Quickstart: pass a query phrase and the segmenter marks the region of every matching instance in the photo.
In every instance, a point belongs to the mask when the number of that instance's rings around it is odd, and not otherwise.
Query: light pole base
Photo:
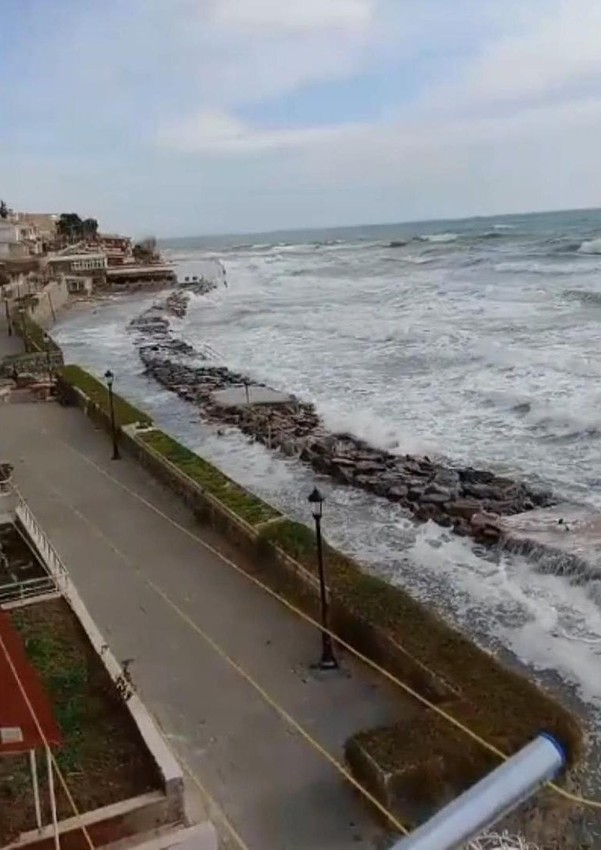
[[[322,658],[317,665],[315,665],[318,669],[326,671],[329,670],[334,670],[339,668],[339,664],[335,658]]]

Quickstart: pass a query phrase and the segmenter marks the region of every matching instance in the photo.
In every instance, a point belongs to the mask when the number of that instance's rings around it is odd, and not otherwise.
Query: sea
[[[174,331],[216,361],[314,403],[329,428],[351,432],[393,452],[426,454],[490,469],[550,487],[561,498],[601,509],[601,210],[592,210],[229,236],[163,240],[161,249],[176,264],[179,280],[197,275],[215,279],[220,285],[208,296],[192,296],[187,318],[173,321]],[[597,726],[601,710],[601,569],[567,576],[549,564],[482,548],[433,524],[417,525],[397,505],[324,479],[316,481],[326,494],[323,529],[330,540],[394,584],[405,586],[486,648],[561,693]],[[300,462],[273,454],[234,431],[220,432],[202,422],[197,411],[144,376],[127,323],[155,300],[157,296],[116,297],[87,311],[67,314],[55,332],[69,359],[101,374],[109,367],[116,375],[116,390],[137,401],[165,428],[240,481],[302,522],[311,522],[307,497],[316,475]]]

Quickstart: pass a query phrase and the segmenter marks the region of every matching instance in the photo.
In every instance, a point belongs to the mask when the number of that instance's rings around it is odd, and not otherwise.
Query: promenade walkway
[[[22,339],[14,334],[8,337],[8,334],[4,332],[4,329],[0,327],[0,361],[6,356],[23,352],[24,350]],[[0,310],[4,309],[0,301]]]
[[[78,410],[47,404],[4,405],[0,411],[0,459],[14,463],[16,482],[63,559],[79,591],[117,658],[132,659],[131,672],[140,695],[163,729],[178,757],[216,800],[250,850],[360,850],[385,846],[386,837],[357,793],[325,758],[215,649],[218,645],[322,746],[342,762],[344,741],[355,731],[413,715],[414,710],[372,672],[346,657],[341,671],[324,674],[309,668],[319,654],[319,637],[313,629],[228,566],[227,561],[191,536],[188,531],[215,545],[217,541],[195,523],[184,508],[131,459],[111,462],[109,442]]]

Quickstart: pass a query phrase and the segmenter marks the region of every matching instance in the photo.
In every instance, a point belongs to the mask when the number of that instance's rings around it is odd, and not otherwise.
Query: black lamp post
[[[43,336],[46,358],[48,377],[49,383],[52,383],[53,377],[50,356],[50,337],[47,332],[44,332]]]
[[[9,307],[8,295],[4,295],[3,302],[4,300],[4,306],[6,322],[7,326],[8,336],[12,336],[13,331]]]
[[[110,413],[111,431],[113,450],[112,459],[116,460],[120,459],[120,454],[118,444],[118,438],[115,420],[114,408],[113,389],[114,375],[111,370],[107,370],[104,376],[106,380],[108,390],[109,406]]]
[[[319,580],[320,585],[322,654],[318,667],[323,670],[338,669],[338,663],[334,654],[331,635],[328,630],[328,619],[329,609],[323,561],[323,551],[321,531],[321,522],[324,498],[315,486],[308,498],[315,523]]]

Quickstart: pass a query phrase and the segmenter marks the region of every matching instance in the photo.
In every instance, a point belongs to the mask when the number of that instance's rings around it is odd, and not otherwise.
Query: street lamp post
[[[113,389],[114,375],[111,370],[107,370],[104,376],[107,384],[110,415],[111,431],[113,450],[112,459],[116,460],[120,459],[120,454],[118,444],[118,438],[115,420],[114,406]]]
[[[4,305],[5,315],[7,327],[8,336],[12,336],[13,331],[12,329],[12,325],[9,306],[8,296],[4,294],[3,302],[4,300]]]
[[[321,530],[321,522],[324,498],[315,486],[308,498],[315,523],[318,568],[320,588],[322,655],[318,667],[323,670],[329,670],[338,668],[338,663],[334,654],[332,640],[328,625],[329,608],[323,560],[323,550]]]
[[[50,355],[50,344],[51,340],[49,334],[46,332],[44,332],[43,337],[46,357],[46,361],[48,376],[48,380],[51,385],[53,378],[51,362]]]

